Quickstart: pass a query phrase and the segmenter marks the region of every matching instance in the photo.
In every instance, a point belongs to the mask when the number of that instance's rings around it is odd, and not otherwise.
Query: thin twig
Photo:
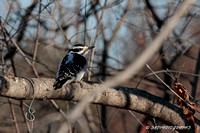
[[[68,119],[65,113],[64,112],[57,104],[54,100],[50,100],[50,101],[57,111],[61,113],[61,115],[66,119],[64,120],[68,121]]]
[[[25,54],[15,41],[11,38],[10,39],[11,41],[15,46],[24,58],[29,65],[30,66],[32,67],[32,63],[30,61],[26,56]]]
[[[137,117],[130,109],[129,112],[139,123],[145,130],[149,133],[149,132],[144,125]]]
[[[102,27],[101,23],[102,17],[104,13],[104,9],[106,5],[106,3],[105,1],[104,8],[102,8],[102,12],[100,18],[99,18],[98,14],[95,14],[96,18],[98,23],[95,37],[94,42],[94,44],[92,45],[96,46],[96,44],[98,37],[99,34],[98,33],[100,29],[101,25]],[[87,67],[92,68],[93,64],[93,61],[95,49],[92,49],[90,59],[89,66]],[[88,73],[88,78],[89,82],[91,78],[91,74],[92,74],[90,70]],[[92,37],[90,43],[91,46],[92,41]],[[104,32],[104,31],[105,30],[101,31]]]
[[[147,68],[153,73],[154,73],[154,74],[156,77],[157,78],[164,84],[167,88],[179,98],[183,101],[189,106],[193,109],[195,108],[191,105],[185,102],[185,100],[181,97],[170,87],[168,86],[170,85],[168,85],[155,73],[154,72],[149,66],[150,65],[146,64]]]
[[[10,5],[8,2],[9,8],[8,13],[7,14],[3,25],[5,25],[5,23],[6,23],[11,12],[13,8],[13,5],[14,1],[12,1]]]
[[[103,132],[103,128],[101,122],[100,112],[98,108],[98,105],[96,105],[97,116],[99,121],[99,127],[101,131],[102,132]]]
[[[108,118],[108,121],[106,125],[106,129],[108,127],[111,122],[112,119],[115,115],[116,117],[116,115],[118,111],[118,109],[115,109],[110,118],[109,120]]]
[[[24,120],[24,121],[26,124],[28,132],[29,133],[31,132],[31,130],[27,120],[26,119],[25,114],[25,110],[23,105],[23,101],[21,99],[20,104],[20,105],[22,113]]]
[[[132,3],[132,0],[129,0],[127,3],[126,8],[124,10],[123,15],[120,21],[117,25],[112,36],[107,43],[107,45],[110,45],[113,40],[117,37],[117,33],[118,34],[126,19],[127,15],[127,13]]]
[[[195,74],[187,72],[174,70],[162,70],[158,71],[154,71],[154,72],[153,74],[152,72],[144,76],[146,77],[147,76],[154,75],[155,72],[156,74],[161,73],[165,73],[169,72],[174,73],[179,73],[183,75],[187,75],[191,76],[200,77],[200,75],[199,74]]]
[[[195,99],[196,93],[196,92],[198,81],[198,77],[194,77],[194,80],[192,86],[192,95]],[[196,64],[195,70],[195,74],[199,75],[197,74],[199,74],[200,64],[200,48],[199,48],[197,61]]]
[[[8,40],[7,42],[6,34],[4,26],[1,21],[1,18],[0,20],[0,24],[4,38],[4,41],[7,47],[8,53],[9,56],[11,61],[11,65],[13,70],[14,75],[16,76],[16,68],[15,67],[13,58],[11,56],[11,51],[10,46]]]
[[[33,70],[37,77],[39,77],[39,75],[36,69],[35,65],[35,61],[33,60],[36,60],[38,48],[39,43],[39,39],[40,27],[40,20],[41,8],[41,4],[42,0],[39,0],[40,5],[39,6],[38,21],[37,27],[36,38],[35,48],[33,58],[32,64]]]
[[[15,127],[16,132],[19,133],[20,133],[19,127],[17,121],[14,109],[11,101],[9,97],[8,100],[10,107],[12,116],[14,121]]]
[[[92,108],[87,108],[84,113],[85,116],[88,123],[88,126],[91,132],[92,133],[96,133],[98,130],[96,124],[96,119],[94,119],[92,110],[90,109]]]
[[[86,37],[87,23],[87,16],[86,18],[87,10],[86,12],[87,6],[87,0],[85,0],[85,10],[84,23],[84,44],[86,44]]]
[[[94,53],[95,49],[92,49],[92,50],[89,62],[89,68],[92,68],[93,63]],[[92,44],[93,36],[93,29],[91,33],[91,38],[89,46],[93,45]],[[88,81],[92,80],[91,79],[91,71],[88,71]],[[93,20],[92,18],[92,22],[91,26],[93,27]],[[96,46],[96,44],[95,42],[93,46]],[[96,34],[97,34],[97,33],[96,32]]]
[[[2,73],[4,76],[5,72],[4,65],[5,67],[4,55],[3,44],[1,44],[0,47],[1,53],[1,57],[2,69]]]
[[[63,5],[62,1],[59,0],[54,2],[57,2],[58,6],[58,10],[60,15],[60,17],[62,24],[63,24],[67,23],[64,18],[65,18],[64,14],[65,12],[63,10]],[[67,21],[69,21],[68,18]]]
[[[69,39],[67,37],[65,32],[59,24],[57,20],[55,19],[54,14],[50,14],[52,13],[46,8],[45,8],[54,21],[58,27],[62,32],[64,37],[65,37],[65,39],[67,42],[68,43],[72,45],[73,45]],[[44,6],[44,5],[43,4],[43,6]]]

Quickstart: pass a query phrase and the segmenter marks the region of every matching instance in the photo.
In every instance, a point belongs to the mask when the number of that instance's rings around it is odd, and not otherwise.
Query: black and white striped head
[[[74,53],[79,54],[85,56],[89,51],[90,50],[95,47],[93,46],[88,47],[88,46],[81,44],[76,44],[74,45],[70,48],[70,49],[68,53]]]

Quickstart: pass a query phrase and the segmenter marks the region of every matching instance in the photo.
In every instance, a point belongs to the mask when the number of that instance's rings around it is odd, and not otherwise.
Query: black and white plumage
[[[68,83],[80,81],[83,77],[85,72],[87,69],[87,61],[85,57],[85,56],[88,52],[91,49],[95,47],[93,46],[89,47],[81,44],[77,44],[73,46],[72,46],[69,51],[67,55],[64,57],[59,66],[58,72],[57,73],[56,80],[53,86],[55,90],[61,88],[64,84],[68,84]]]

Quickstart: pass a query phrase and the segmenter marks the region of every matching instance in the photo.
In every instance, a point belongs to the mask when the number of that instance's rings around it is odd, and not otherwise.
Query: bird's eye
[[[78,52],[82,50],[83,49],[79,48],[75,48],[77,49],[72,49],[69,51]]]

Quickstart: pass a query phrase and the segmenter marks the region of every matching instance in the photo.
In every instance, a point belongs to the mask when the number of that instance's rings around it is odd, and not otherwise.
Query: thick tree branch
[[[31,99],[35,96],[36,99],[44,100],[47,99],[56,99],[74,101],[80,101],[86,95],[97,89],[104,89],[103,93],[97,94],[92,101],[92,103],[104,105],[136,111],[140,113],[146,114],[157,118],[161,120],[168,125],[179,126],[187,125],[186,119],[179,108],[165,101],[161,98],[153,95],[145,91],[140,90],[131,88],[120,87],[114,88],[107,88],[106,86],[100,85],[96,83],[87,83],[83,82],[77,83],[72,83],[62,87],[62,89],[54,90],[52,86],[55,79],[45,78],[40,79],[36,78],[32,78],[34,85],[34,95],[33,94],[33,89],[30,83],[27,79],[23,78],[13,77],[0,77],[0,96],[8,97],[16,99],[21,99],[26,100]]]

